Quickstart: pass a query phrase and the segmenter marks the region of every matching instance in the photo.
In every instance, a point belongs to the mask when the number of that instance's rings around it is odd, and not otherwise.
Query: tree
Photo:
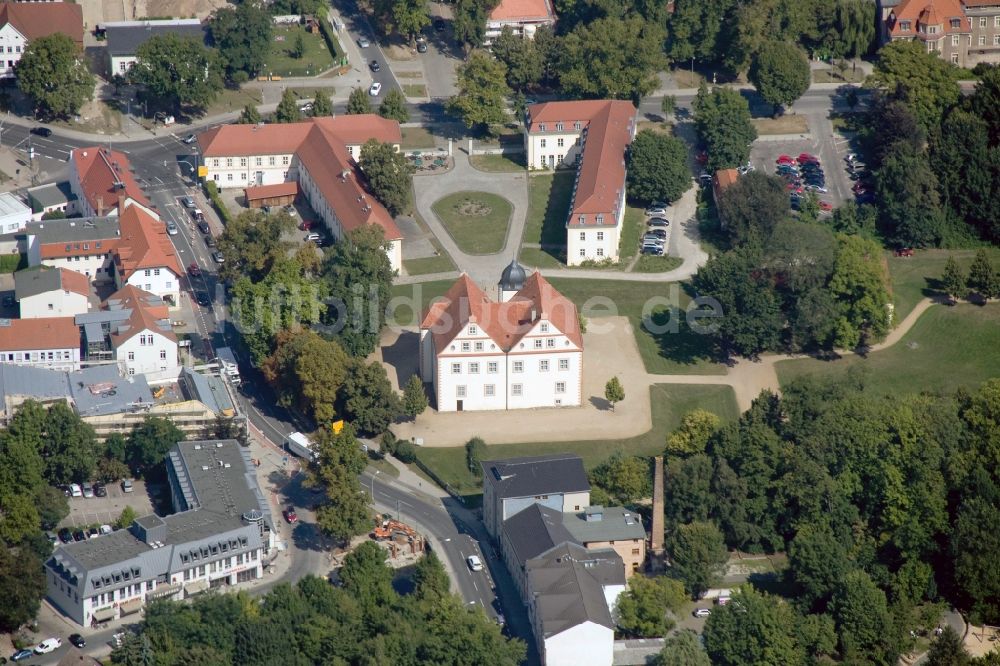
[[[840,235],[838,239],[837,257],[827,287],[830,294],[836,299],[841,320],[834,344],[839,348],[852,348],[862,341],[881,340],[891,329],[890,309],[889,278],[878,243],[871,239]]]
[[[715,666],[748,666],[752,664],[785,665],[806,663],[804,646],[800,642],[797,630],[802,619],[789,604],[779,598],[745,587],[735,594],[729,604],[715,608],[706,623],[703,635],[706,652]]]
[[[479,127],[489,132],[491,126],[501,125],[507,121],[506,99],[511,92],[506,82],[506,66],[483,51],[474,51],[465,63],[459,67],[457,74],[458,93],[447,102],[449,111],[459,116],[468,128]]]
[[[404,123],[409,121],[410,116],[405,97],[399,89],[393,87],[386,95],[379,107],[378,114],[384,118],[395,120],[400,123]]]
[[[431,23],[428,4],[425,0],[394,0],[392,11],[392,21],[397,31],[411,40]]]
[[[428,402],[423,383],[418,375],[414,374],[409,379],[404,387],[402,403],[402,408],[403,414],[412,419],[414,419],[428,408]]]
[[[346,111],[347,115],[355,115],[368,114],[372,113],[372,109],[367,91],[359,87],[352,89],[347,102]]]
[[[686,601],[684,589],[681,583],[665,576],[649,578],[639,575],[630,577],[627,592],[619,596],[616,608],[616,622],[623,633],[627,636],[637,638],[662,637],[676,625],[674,621],[667,613],[677,613],[684,605]]]
[[[692,598],[700,598],[703,594],[720,580],[728,559],[728,553],[721,531],[711,522],[697,521],[684,525],[679,525],[668,537],[668,551],[671,555],[672,567],[672,574],[681,581]]]
[[[666,65],[662,53],[663,31],[659,24],[634,17],[623,19],[608,17],[578,26],[561,39],[562,50],[557,65],[560,86],[565,94],[574,98],[599,98],[626,99],[635,102],[652,92],[658,84],[655,74]]]
[[[936,52],[928,52],[926,48],[914,41],[902,40],[889,43],[879,50],[875,71],[870,78],[870,86],[883,88],[896,97],[906,102],[914,111],[922,126],[928,129],[938,124],[944,112],[959,100],[960,91],[954,75],[955,66],[940,58]]]
[[[329,428],[320,428],[311,439],[316,455],[310,469],[313,486],[329,484],[329,479],[333,479],[335,474],[341,471],[355,477],[363,472],[367,463],[367,458],[357,437],[355,427],[350,423],[345,423],[339,432],[335,433]]]
[[[181,37],[173,32],[154,36],[140,45],[136,52],[137,61],[129,71],[130,81],[145,86],[145,94],[157,106],[178,112],[186,105],[202,109],[214,99],[223,86],[222,71],[215,52],[207,48],[198,39]]]
[[[45,593],[46,582],[41,563],[28,549],[0,547],[0,594],[5,601],[0,607],[0,631],[13,632],[22,625],[36,616],[40,607],[40,602]]]
[[[31,40],[14,69],[19,90],[31,98],[36,110],[46,116],[65,118],[75,114],[84,103],[93,97],[94,81],[78,48],[70,37],[61,32]]]
[[[702,453],[711,435],[719,428],[722,420],[715,414],[699,408],[691,411],[684,415],[680,426],[666,438],[666,454],[671,455],[690,455]]]
[[[473,437],[465,444],[466,454],[466,463],[469,470],[478,477],[482,475],[482,470],[480,464],[487,452],[487,446],[484,440],[479,437]]]
[[[990,298],[1000,296],[1000,282],[987,253],[984,249],[978,250],[970,267],[967,287],[985,298]]]
[[[340,572],[340,579],[348,591],[352,592],[362,605],[383,604],[390,599],[394,593],[392,587],[393,572],[385,563],[387,551],[372,541],[366,541],[346,556]]]
[[[773,41],[766,43],[754,57],[749,72],[749,79],[764,100],[775,107],[775,116],[779,115],[780,108],[792,105],[809,87],[811,80],[811,70],[805,54],[799,47],[790,43]]]
[[[355,536],[366,533],[372,527],[369,494],[362,490],[356,476],[342,468],[333,468],[325,478],[323,487],[325,500],[321,502],[316,510],[316,523],[324,533],[342,544],[347,542]]]
[[[936,178],[924,153],[910,143],[896,142],[887,151],[883,158],[881,166],[875,173],[875,184],[884,235],[894,244],[901,247],[924,247],[936,245],[941,237],[942,216]]]
[[[491,0],[456,0],[453,11],[454,18],[452,27],[456,42],[465,46],[467,50],[471,48],[479,48],[483,43],[488,14],[492,7],[488,6],[492,4]]]
[[[831,600],[830,609],[836,621],[840,652],[846,659],[884,666],[895,664],[898,657],[898,640],[884,592],[878,588],[867,573],[861,570],[855,570],[846,575]]]
[[[221,271],[223,279],[235,281],[245,276],[255,283],[261,282],[280,264],[285,261],[289,252],[293,247],[290,242],[281,238],[295,229],[294,219],[283,211],[268,215],[259,210],[247,210],[228,222],[222,234],[218,239],[218,246],[226,260]]]
[[[997,503],[989,499],[972,496],[964,499],[957,512],[950,540],[949,551],[955,577],[963,602],[975,616],[982,618],[984,622],[995,623],[1000,616],[1000,573],[989,565],[989,554],[1000,546],[1000,511]],[[998,384],[995,380],[981,390],[995,392]],[[996,438],[996,425],[992,438]]]
[[[617,502],[623,504],[631,504],[645,497],[649,497],[652,490],[649,465],[647,460],[634,456],[627,456],[619,449],[593,471],[591,476],[594,483],[602,488]]]
[[[16,494],[4,501],[0,518],[0,541],[6,544],[18,544],[39,530],[40,518],[32,497],[27,494]]]
[[[44,485],[34,489],[34,504],[42,529],[51,530],[64,518],[69,514],[69,507],[67,499],[64,493],[55,487],[48,485]]]
[[[398,215],[407,210],[411,204],[413,167],[402,152],[398,151],[389,143],[383,143],[371,138],[361,147],[360,156],[361,167],[375,195],[391,214]]]
[[[292,89],[286,88],[283,93],[273,118],[276,123],[293,123],[298,122],[302,119],[300,110],[298,104],[297,98]]]
[[[949,255],[941,280],[942,286],[945,293],[952,302],[955,302],[967,294],[967,279],[965,274],[955,260],[953,256]]]
[[[642,130],[636,134],[629,149],[628,158],[627,183],[629,197],[644,204],[654,201],[675,201],[692,186],[691,173],[687,163],[688,152],[685,144],[681,139],[649,130]]]
[[[328,288],[331,301],[324,322],[336,331],[335,337],[349,355],[362,358],[374,351],[385,322],[385,312],[390,296],[393,274],[386,251],[387,247],[381,228],[374,225],[366,225],[347,234],[343,241],[334,245],[327,254],[324,270],[324,281]]]
[[[305,39],[302,32],[297,32],[291,48],[288,52],[293,59],[300,59],[304,56],[306,49]]]
[[[969,654],[965,648],[962,639],[950,625],[945,625],[943,631],[931,644],[927,653],[926,662],[929,666],[967,666],[972,662]]]
[[[676,112],[677,105],[677,100],[675,95],[664,95],[661,101],[661,110],[665,121]]]
[[[115,527],[122,529],[128,529],[138,517],[137,513],[130,505],[126,505],[115,522]]]
[[[851,565],[848,554],[844,546],[827,525],[803,524],[788,548],[790,577],[800,592],[796,598],[801,601],[801,607],[809,609],[824,606]]]
[[[533,39],[526,39],[514,34],[510,26],[505,26],[499,35],[493,39],[490,49],[496,59],[506,66],[506,80],[509,87],[514,91],[525,92],[540,82],[543,76],[543,63],[542,54],[537,47]]]
[[[372,435],[382,434],[400,414],[399,398],[393,389],[383,366],[378,361],[366,364],[362,359],[354,359],[342,390],[344,415],[360,432]]]
[[[64,402],[56,402],[45,413],[45,428],[42,443],[42,455],[45,462],[44,474],[47,481],[54,484],[81,483],[91,478],[96,464],[98,446],[93,428],[85,422]]]
[[[789,198],[784,183],[780,178],[753,171],[741,177],[736,182],[722,191],[716,203],[719,217],[723,224],[733,246],[745,244],[763,245],[769,241],[777,224],[789,215]]]
[[[666,638],[662,649],[652,662],[653,666],[712,666],[712,663],[700,642],[698,634],[690,629],[684,629]]]
[[[326,424],[336,419],[336,404],[348,370],[348,356],[336,341],[324,339],[312,329],[299,329],[294,331],[283,331],[278,334],[275,351],[262,366],[264,376],[275,389],[280,404],[287,407],[296,406],[304,407],[317,423]]]
[[[317,91],[313,101],[313,106],[311,112],[312,117],[324,117],[334,115],[334,109],[329,95],[321,89]]]
[[[433,551],[427,551],[424,556],[419,559],[414,567],[413,579],[414,591],[418,598],[433,603],[439,602],[450,595],[450,589],[451,581],[441,561]]]
[[[160,417],[146,417],[142,423],[134,427],[128,438],[128,444],[129,458],[132,465],[140,470],[147,471],[156,466],[162,464],[169,450],[179,442],[185,439],[185,434],[168,419]]]
[[[727,168],[734,168],[746,162],[750,153],[750,147],[757,137],[757,132],[752,123],[748,103],[737,91],[727,88],[714,88],[710,94],[704,86],[699,92],[694,102],[696,128],[700,137],[705,144],[708,157],[706,168],[710,171]]]
[[[244,72],[247,77],[256,77],[260,72],[270,53],[272,45],[273,23],[269,12],[264,4],[255,0],[250,0],[231,7],[224,7],[216,11],[208,23],[211,42],[217,48],[225,66],[227,77],[232,81],[236,72]]]
[[[616,375],[606,382],[605,391],[605,398],[611,405],[613,411],[614,411],[616,403],[623,401],[625,398],[625,391],[620,381]]]
[[[262,118],[254,103],[248,103],[242,111],[238,119],[238,124],[258,124],[262,122]]]

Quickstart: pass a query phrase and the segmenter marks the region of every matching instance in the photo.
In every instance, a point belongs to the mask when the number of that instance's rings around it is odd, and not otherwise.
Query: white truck
[[[311,442],[307,436],[300,432],[294,432],[289,434],[285,442],[285,447],[288,451],[305,460],[310,461],[314,460],[315,455],[312,449]]]
[[[226,378],[234,385],[238,386],[241,382],[237,360],[231,348],[227,347],[219,347],[216,352],[219,366],[220,376]]]

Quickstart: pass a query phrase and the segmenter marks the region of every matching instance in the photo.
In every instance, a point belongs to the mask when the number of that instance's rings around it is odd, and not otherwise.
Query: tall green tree
[[[299,122],[302,118],[302,114],[299,108],[297,98],[292,89],[287,88],[283,91],[281,100],[276,109],[274,116],[274,122],[281,123],[290,123]]]
[[[168,419],[160,417],[147,417],[142,423],[134,427],[128,438],[128,445],[129,457],[132,465],[142,470],[147,471],[153,467],[163,463],[170,448],[185,439],[184,433]]]
[[[620,448],[614,452],[600,465],[592,471],[591,478],[594,483],[604,489],[610,497],[620,504],[631,504],[645,497],[649,497],[652,491],[650,468],[647,460],[634,456],[625,455]]]
[[[578,27],[561,39],[562,50],[557,67],[561,88],[565,94],[575,98],[608,98],[638,101],[640,97],[650,94],[657,86],[656,73],[665,66],[662,50],[663,30],[658,24],[645,21],[638,17],[625,19],[603,18]]]
[[[629,580],[628,590],[619,597],[616,608],[616,620],[619,628],[627,636],[641,638],[665,636],[676,624],[672,616],[681,610],[687,601],[683,585],[678,581],[662,576],[652,578],[636,575]]]
[[[402,412],[409,418],[414,419],[428,408],[428,402],[423,383],[418,375],[414,374],[410,378],[404,387],[402,402]]]
[[[480,464],[487,453],[487,446],[484,440],[479,437],[473,437],[465,443],[466,455],[466,464],[468,469],[476,476],[481,476],[482,472]]]
[[[392,16],[393,24],[398,32],[412,41],[422,30],[430,25],[431,21],[429,13],[429,6],[426,0],[397,0],[393,3]]]
[[[277,264],[284,260],[293,247],[291,243],[282,237],[292,232],[295,227],[294,219],[282,211],[272,214],[266,214],[259,210],[253,209],[245,211],[228,222],[218,240],[218,247],[226,259],[220,271],[224,279],[235,281],[245,275],[255,282],[263,281]]]
[[[911,106],[923,127],[929,129],[938,124],[945,111],[959,100],[960,93],[955,74],[955,66],[945,61],[935,52],[929,52],[924,45],[915,41],[901,40],[888,43],[879,51],[875,69],[869,80],[870,85],[882,88],[901,99]]]
[[[262,122],[262,118],[254,103],[248,103],[242,111],[237,121],[238,124],[258,124]]]
[[[408,122],[410,115],[405,96],[399,89],[393,87],[386,95],[379,107],[378,114],[384,118],[395,120],[401,123]]]
[[[941,284],[946,295],[954,302],[967,295],[967,280],[966,275],[956,262],[953,256],[950,255],[945,265],[944,272],[941,278]]]
[[[799,664],[805,663],[806,652],[796,631],[802,619],[790,605],[781,599],[746,587],[736,594],[729,604],[715,608],[706,622],[703,636],[706,651],[711,659],[711,663],[718,666],[748,666],[752,664],[773,666]]]
[[[450,111],[461,118],[467,128],[478,127],[488,132],[494,131],[490,127],[506,123],[508,116],[506,106],[506,99],[511,93],[506,81],[506,66],[484,51],[474,51],[463,65],[459,67],[457,74],[457,85],[459,92],[449,100],[448,107]]]
[[[541,82],[543,75],[543,61],[542,54],[536,45],[534,39],[526,39],[514,34],[510,26],[505,26],[500,35],[493,39],[491,46],[491,50],[495,58],[506,66],[506,80],[509,87],[515,91],[524,92]]]
[[[615,376],[608,380],[605,386],[605,398],[610,404],[613,412],[615,408],[615,405],[625,399],[625,391],[618,377]]]
[[[780,178],[757,172],[752,172],[741,177],[733,184],[722,191],[716,202],[719,218],[733,246],[749,244],[762,246],[770,241],[775,228],[790,212],[789,199],[784,182]]]
[[[667,549],[671,556],[672,574],[681,581],[692,598],[698,598],[722,579],[723,572],[728,559],[728,553],[722,534],[712,522],[697,521],[684,525],[679,525],[668,537]]]
[[[408,210],[412,201],[412,175],[415,169],[402,152],[396,150],[391,144],[379,142],[375,139],[370,139],[360,149],[360,164],[374,194],[392,215],[398,215]]]
[[[894,244],[905,247],[926,247],[935,245],[939,242],[942,232],[942,214],[936,178],[923,151],[908,143],[898,142],[889,148],[879,169],[875,173],[875,187],[884,235]]]
[[[964,605],[985,622],[994,623],[1000,618],[1000,576],[995,567],[990,566],[990,554],[1000,543],[1000,502],[988,497],[967,497],[962,502],[956,515],[949,546],[949,554]],[[995,381],[991,391],[996,390]]]
[[[36,616],[46,589],[46,582],[41,563],[28,549],[0,547],[0,592],[3,596],[4,602],[0,607],[0,629],[6,632],[12,632]]]
[[[962,638],[950,625],[946,625],[941,633],[931,644],[927,654],[926,663],[930,666],[968,666],[973,662],[963,643]]]
[[[281,405],[303,407],[319,425],[328,423],[336,419],[336,404],[348,370],[348,356],[336,341],[324,339],[310,328],[279,332],[275,350],[262,367],[265,378],[275,389]]]
[[[326,91],[321,89],[317,91],[313,101],[313,106],[311,112],[312,117],[324,117],[334,115],[334,109],[330,98]]]
[[[702,646],[698,634],[690,629],[683,629],[667,637],[661,650],[653,660],[653,666],[712,666],[712,662]]]
[[[884,338],[891,328],[890,309],[889,276],[882,261],[880,248],[874,240],[859,237],[839,236],[838,241],[838,253],[828,285],[828,291],[836,299],[842,320],[838,327],[835,343],[839,348],[852,348],[860,342],[878,341]]]
[[[185,107],[203,108],[213,101],[223,87],[222,70],[215,53],[193,38],[184,38],[172,33],[155,36],[140,45],[136,53],[137,61],[129,71],[129,77],[132,82],[144,86],[146,97],[157,107],[179,112]]]
[[[360,87],[357,87],[352,89],[347,102],[346,111],[347,115],[354,115],[369,114],[373,112],[367,91]]]
[[[35,110],[45,116],[64,118],[75,114],[83,104],[93,98],[94,80],[86,65],[82,54],[70,37],[61,32],[31,40],[15,67],[18,89],[32,99]]]
[[[701,139],[705,144],[708,157],[706,168],[711,171],[727,168],[734,168],[746,162],[750,153],[750,146],[757,137],[757,132],[752,123],[748,103],[737,91],[727,88],[715,88],[710,92],[704,86],[699,92],[694,102],[695,124]]]
[[[260,74],[272,48],[273,24],[270,14],[266,6],[258,0],[249,0],[232,7],[219,8],[208,21],[209,34],[212,43],[218,50],[225,67],[227,79],[233,80],[237,72],[244,72],[245,76],[252,78]]]
[[[967,285],[972,290],[986,298],[1000,297],[1000,282],[988,254],[984,249],[978,250],[970,267]]]
[[[467,49],[481,47],[484,41],[487,18],[489,13],[494,6],[492,0],[456,0],[453,10],[454,19],[452,25],[453,32],[455,40]]]
[[[844,545],[827,525],[802,524],[790,545],[788,550],[790,575],[799,591],[797,597],[802,607],[808,609],[817,608],[821,610],[851,566],[849,554]]]
[[[366,363],[361,359],[354,359],[342,390],[343,406],[344,415],[363,433],[373,436],[381,435],[401,413],[400,401],[389,380],[384,367],[378,362]]]
[[[45,462],[44,473],[46,480],[53,484],[81,483],[91,478],[96,465],[98,450],[95,433],[92,427],[86,423],[68,406],[62,402],[57,402],[48,409],[45,415],[45,433],[43,437],[42,455]]]
[[[666,438],[666,454],[671,455],[691,455],[704,452],[706,444],[713,433],[719,428],[721,421],[717,415],[706,410],[698,408],[686,413],[682,419],[680,426]]]
[[[898,633],[893,623],[884,592],[877,587],[868,574],[860,569],[847,574],[834,594],[829,606],[836,622],[840,651],[845,658],[882,666],[894,665],[898,657]]]
[[[630,198],[643,203],[655,201],[675,201],[692,186],[692,177],[687,161],[688,153],[686,144],[678,138],[648,130],[642,130],[636,134],[630,147],[628,156],[627,189]]]
[[[775,115],[779,115],[781,107],[791,106],[809,87],[811,80],[811,70],[805,54],[800,48],[791,43],[771,41],[766,43],[754,56],[749,73],[749,79],[764,100],[775,107]]]

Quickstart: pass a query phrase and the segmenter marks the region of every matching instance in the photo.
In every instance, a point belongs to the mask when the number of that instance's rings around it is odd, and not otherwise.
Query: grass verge
[[[534,175],[530,176],[528,183],[529,207],[523,238],[525,242],[564,247],[566,242],[566,230],[565,226],[570,204],[575,175],[573,171],[566,170],[553,173]],[[548,253],[562,265],[564,261],[564,251],[553,249],[543,249],[542,253]]]
[[[529,247],[522,247],[520,251],[518,259],[521,264],[528,267],[539,268],[565,268],[565,263],[552,254],[553,250],[543,250],[539,248]]]
[[[322,35],[307,32],[303,26],[297,25],[275,26],[273,33],[274,42],[263,69],[275,75],[286,76],[308,76],[317,75],[333,67],[334,60]],[[292,55],[299,35],[301,35],[304,52],[297,58]]]
[[[622,265],[626,265],[635,256],[639,249],[640,239],[644,231],[645,214],[643,210],[627,205],[623,218],[623,222],[619,244],[619,260]]]
[[[525,157],[523,153],[517,153],[510,156],[504,155],[472,155],[469,159],[471,166],[478,170],[486,172],[522,172],[526,170],[526,166],[524,162]]]
[[[432,209],[442,222],[458,246],[465,252],[471,254],[491,254],[503,250],[513,209],[509,201],[495,194],[471,191],[463,191],[446,196],[434,203]]]
[[[421,275],[445,272],[455,270],[455,266],[448,256],[444,254],[440,254],[437,256],[406,260],[402,261],[408,275]]]
[[[724,386],[686,386],[659,384],[650,387],[650,394],[653,424],[651,430],[639,436],[618,440],[600,440],[548,443],[535,443],[488,445],[485,459],[547,454],[569,451],[580,455],[589,470],[608,458],[615,450],[620,449],[631,455],[650,456],[660,453],[663,449],[666,434],[678,427],[684,414],[699,407],[717,414],[726,422],[738,418],[738,409],[732,388]],[[416,451],[420,460],[464,496],[481,493],[481,482],[467,468],[464,447],[435,448],[425,447]]]
[[[892,347],[871,354],[867,357],[849,356],[832,361],[805,359],[779,362],[775,367],[782,386],[801,376],[814,374],[839,378],[855,367],[864,368],[866,390],[877,395],[895,395],[924,392],[949,393],[961,386],[972,387],[992,377],[1000,376],[1000,356],[995,351],[1000,341],[1000,306],[993,304],[985,306],[963,304],[955,306],[935,306],[923,314],[908,333]]]
[[[753,118],[752,122],[760,135],[804,134],[809,131],[807,120],[804,116],[789,114],[776,118]]]
[[[425,84],[403,84],[402,86],[405,97],[427,97],[427,90]]]
[[[421,127],[402,127],[401,132],[402,138],[401,149],[404,150],[430,148],[434,148],[436,144],[433,134],[425,128]]]
[[[942,295],[940,288],[940,279],[949,256],[953,256],[966,273],[977,251],[973,250],[920,250],[912,257],[904,257],[888,256],[888,262],[893,291],[893,299],[897,321],[903,319],[924,297],[933,297]],[[986,250],[995,266],[1000,264],[1000,248],[990,248]]]
[[[673,270],[679,267],[684,261],[678,257],[666,256],[642,255],[633,268],[633,272],[644,273],[661,273]]]
[[[260,89],[246,88],[237,89],[235,90],[226,88],[222,90],[216,98],[205,110],[204,116],[208,116],[241,110],[248,104],[258,105],[262,104],[262,97]]]

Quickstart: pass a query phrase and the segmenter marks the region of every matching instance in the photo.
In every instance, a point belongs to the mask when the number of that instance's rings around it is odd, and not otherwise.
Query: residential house
[[[388,211],[378,202],[368,189],[358,162],[361,146],[370,139],[391,144],[398,150],[402,138],[398,122],[370,114],[308,119],[304,122],[284,124],[224,125],[201,133],[198,141],[208,178],[221,189],[235,187],[243,189],[294,181],[328,231],[336,238],[365,225],[375,225],[381,228],[389,245],[387,252],[393,270],[402,270],[402,235]]]
[[[109,218],[82,218],[47,220],[28,223],[25,232],[25,243],[29,266],[45,265],[57,268],[65,268],[86,275],[90,281],[97,282],[113,281],[115,276],[114,253],[119,241],[120,229],[117,217]]]
[[[626,184],[626,153],[636,131],[635,108],[630,102],[610,100],[548,102],[530,105],[527,110],[525,125],[525,142],[528,168],[576,167],[576,178],[566,227],[567,239],[567,264],[578,265],[585,261],[617,260],[625,206]]]
[[[123,209],[119,204],[129,199],[149,208],[149,203],[132,173],[128,158],[124,153],[106,148],[93,146],[72,149],[69,156],[70,172],[69,181],[72,193],[77,197],[76,209],[83,217],[100,217],[118,215]]]
[[[583,341],[576,307],[537,272],[526,278],[524,269],[514,261],[504,272],[499,283],[500,302],[493,302],[467,275],[462,274],[444,297],[431,305],[420,326],[419,367],[423,381],[432,383],[438,412],[458,411],[520,409],[543,407],[580,406],[582,399]]]
[[[180,305],[180,282],[183,272],[175,247],[166,231],[166,227],[156,214],[140,205],[126,203],[124,211],[119,215],[120,225],[120,237],[114,252],[115,275],[116,285],[120,288],[131,285],[157,296],[174,306]]]
[[[590,485],[580,457],[569,453],[563,453],[480,462],[483,472],[483,498],[482,502],[483,520],[489,534],[499,541],[501,529],[505,521],[535,504],[539,504],[561,513],[579,511],[590,505]]]
[[[886,41],[910,40],[923,43],[929,53],[934,53],[943,59],[960,67],[971,68],[980,63],[1000,64],[1000,0],[881,0],[881,14],[883,18],[880,36]]]
[[[130,527],[81,542],[58,545],[44,566],[49,599],[77,624],[85,627],[138,613],[153,599],[184,599],[216,587],[262,578],[266,559],[273,548],[276,525],[268,503],[257,482],[249,451],[233,440],[181,441],[168,452],[166,466],[174,513],[166,516],[150,515],[137,519]]]
[[[55,212],[61,212],[67,216],[75,214],[77,197],[73,192],[71,184],[67,181],[48,183],[27,189],[26,192],[32,215],[32,220],[40,221],[46,213]]]
[[[0,364],[20,364],[60,370],[77,370],[80,366],[80,334],[73,317],[50,317],[46,318],[16,319],[0,319]]]
[[[27,47],[33,40],[59,33],[69,36],[82,51],[83,45],[83,20],[82,7],[78,4],[58,2],[30,3],[13,3],[5,2],[0,5],[0,53],[5,53],[0,59],[0,78],[14,78],[16,66]]]
[[[59,317],[72,317],[90,310],[90,286],[88,278],[80,273],[63,268],[53,268],[42,265],[14,272],[15,299],[19,304],[20,319]]]
[[[191,38],[203,43],[205,40],[207,27],[198,19],[169,19],[165,20],[150,20],[111,22],[100,24],[105,36],[106,49],[108,56],[109,75],[125,75],[136,62],[139,47],[153,37],[172,34],[182,38]]]
[[[131,285],[127,285],[107,299],[101,307],[107,314],[107,334],[102,327],[100,334],[102,342],[107,342],[114,356],[128,376],[139,374],[153,374],[159,376],[176,376],[178,368],[177,337],[173,332],[167,305],[157,296]],[[89,329],[85,328],[84,339],[89,353],[92,340],[89,335]],[[80,317],[76,322],[94,324],[97,317]]]
[[[554,27],[556,20],[556,15],[551,0],[502,0],[490,12],[486,26],[484,41],[486,45],[490,45],[495,38],[499,36],[505,27],[509,27],[515,35],[529,39],[533,37],[538,28],[543,26]]]
[[[17,232],[23,230],[32,218],[32,211],[21,199],[8,192],[0,193],[0,234],[5,234]]]
[[[602,550],[609,548],[615,551],[622,559],[626,580],[644,565],[646,558],[647,534],[640,515],[626,508],[615,506],[595,506],[587,506],[583,511],[569,512],[562,514],[563,526],[572,537],[572,541],[581,545],[590,550]]]

